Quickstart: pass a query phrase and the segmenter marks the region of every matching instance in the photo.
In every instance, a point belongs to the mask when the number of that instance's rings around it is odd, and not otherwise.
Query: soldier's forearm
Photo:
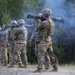
[[[45,28],[41,25],[40,25],[36,28],[39,30],[43,28]]]

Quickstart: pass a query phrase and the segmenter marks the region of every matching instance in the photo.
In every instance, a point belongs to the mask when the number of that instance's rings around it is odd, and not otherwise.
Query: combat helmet
[[[16,20],[12,20],[11,22],[11,26],[17,26],[18,24]]]
[[[2,31],[4,29],[6,29],[6,25],[4,25],[6,24],[2,25],[1,29],[2,27]]]
[[[24,25],[25,23],[26,22],[22,19],[20,19],[16,22],[20,25]]]
[[[49,8],[45,8],[47,9],[42,10],[42,14],[47,18],[49,17],[52,12]]]

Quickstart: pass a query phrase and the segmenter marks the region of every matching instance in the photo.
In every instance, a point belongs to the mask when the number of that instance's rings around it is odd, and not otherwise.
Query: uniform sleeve
[[[10,39],[10,29],[8,32],[8,42]]]
[[[27,42],[28,33],[27,29],[25,29],[25,38]]]
[[[39,30],[40,30],[48,26],[48,25],[47,21],[43,21],[37,28]]]
[[[50,21],[50,26],[49,24],[50,28],[50,35],[52,36],[54,33],[55,25],[53,21],[51,19]]]
[[[16,28],[15,27],[12,31],[11,36],[10,34],[10,38],[13,40],[16,40],[16,38],[19,33],[18,29]]]

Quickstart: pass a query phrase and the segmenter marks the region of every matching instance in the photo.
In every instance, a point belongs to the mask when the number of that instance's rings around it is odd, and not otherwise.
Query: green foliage
[[[10,15],[8,13],[4,13],[2,14],[3,18],[2,19],[1,17],[2,25],[5,24],[6,24],[6,25],[10,23],[10,18],[9,20]]]
[[[56,37],[57,39],[55,43],[54,41],[53,48],[54,46],[54,51],[58,58],[60,63],[75,63],[74,60],[75,62],[75,32],[74,34],[75,30],[75,27],[72,27],[66,30],[66,31],[62,29],[61,28],[62,32],[60,32],[59,28],[58,31],[58,35]]]
[[[35,51],[34,47],[35,45],[30,46],[29,41],[27,45],[27,50],[28,62],[32,63],[30,64],[35,64],[37,61],[37,59],[35,55]]]
[[[27,10],[33,8],[38,8],[38,0],[24,0],[24,6],[25,10]]]
[[[21,14],[22,8],[21,6],[23,2],[22,1],[24,0],[7,0],[8,4],[7,5],[8,12],[9,12],[12,19],[16,19],[19,18],[20,14]]]
[[[0,0],[0,25],[4,24],[2,23],[3,19],[2,19],[4,15],[4,14],[7,10],[7,1],[5,0]]]
[[[0,0],[0,25],[1,25],[5,23],[10,23],[6,20],[5,22],[6,17],[8,20],[12,19],[16,19],[23,18],[23,13],[29,9],[30,7],[30,9],[33,8],[37,8],[38,4],[38,0]]]
[[[23,12],[26,11],[28,11],[26,10],[32,7],[30,6],[36,7],[37,5],[37,0],[7,0],[8,4],[7,3],[7,8],[11,16],[11,18],[16,19],[23,17]]]
[[[60,42],[57,41],[53,43],[53,48],[54,52],[58,59],[59,63],[61,63],[63,59],[64,54],[64,50],[63,49],[60,45]]]

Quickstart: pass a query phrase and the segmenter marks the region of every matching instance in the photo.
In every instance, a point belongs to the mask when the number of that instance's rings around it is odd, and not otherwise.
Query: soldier
[[[53,70],[51,71],[57,71],[58,70],[57,65],[58,61],[56,61],[56,58],[53,52],[52,47],[52,37],[54,30],[54,23],[50,17],[51,11],[48,9],[44,9],[42,12],[44,20],[45,19],[47,19],[41,22],[41,23],[37,28],[39,31],[40,39],[40,43],[38,45],[38,66],[36,71],[35,69],[35,72],[39,72],[43,71],[44,60],[44,56],[47,51],[48,47],[49,48],[49,52],[48,50],[49,54],[48,52],[49,56],[52,57],[53,63],[52,61],[53,65]]]
[[[11,42],[10,44],[11,40],[9,38],[9,33],[11,30],[11,26],[9,25],[6,26],[6,31],[8,35],[8,36],[7,40],[8,38],[7,45],[7,50],[8,60],[8,64],[10,60],[10,58],[9,60],[11,53],[10,48],[11,50],[10,46],[11,48]]]
[[[35,54],[38,60],[38,45],[40,42],[39,31],[35,29],[34,30],[30,39],[30,43],[31,45],[34,41],[35,47]],[[45,70],[48,70],[50,67],[50,58],[48,54],[48,52],[46,52],[45,55],[44,63],[45,67]]]
[[[38,45],[40,42],[39,30],[36,29],[39,24],[40,26],[41,20],[39,18],[37,23],[36,21],[36,25],[31,37],[30,42],[35,42],[35,54],[38,59]],[[45,67],[45,70],[49,70],[51,63],[50,58],[48,54],[48,52],[46,52],[45,55],[44,63]],[[44,14],[41,13],[37,15],[41,16]]]
[[[23,19],[18,20],[18,24],[19,26],[13,26],[13,27],[11,27],[12,29],[11,29],[11,38],[13,40],[13,54],[12,54],[13,59],[12,60],[11,64],[10,64],[11,66],[13,65],[14,66],[15,63],[18,63],[19,67],[22,67],[22,68],[27,66],[27,56],[26,57],[27,29],[24,27],[25,21]],[[20,55],[21,55],[21,53],[23,54],[23,62],[22,62],[21,56]],[[24,63],[22,64],[22,63]],[[25,64],[23,65],[23,64]]]
[[[6,31],[5,24],[4,26],[3,24],[2,29],[0,32],[0,52],[1,50],[0,55],[1,62],[3,66],[7,66],[8,62],[7,49],[7,43],[8,39],[7,41],[8,35]]]
[[[9,59],[9,63],[8,67],[14,67],[14,63],[11,61],[13,61],[13,57],[15,57],[16,60],[17,58],[14,54],[14,47],[13,49],[14,45],[14,39],[12,38],[14,38],[12,34],[13,34],[12,30],[14,27],[18,27],[16,26],[18,25],[16,20],[12,20],[11,23],[10,29],[8,29],[8,53]]]
[[[35,29],[34,30],[31,36],[30,40],[30,44],[32,44],[34,41],[35,47],[35,54],[37,58],[38,56],[38,45],[40,41],[39,38],[39,31]]]
[[[23,64],[25,69],[27,67],[28,59],[27,59],[27,56],[26,53],[27,53],[26,45],[27,45],[27,35],[28,35],[28,31],[27,31],[27,28],[25,27],[25,21],[23,19],[21,19],[17,21],[18,22],[18,24],[20,26],[20,31],[22,32],[19,34],[19,37],[21,41],[20,41],[20,44],[22,44],[23,45],[21,50],[21,60]],[[21,34],[22,33],[22,34]]]

